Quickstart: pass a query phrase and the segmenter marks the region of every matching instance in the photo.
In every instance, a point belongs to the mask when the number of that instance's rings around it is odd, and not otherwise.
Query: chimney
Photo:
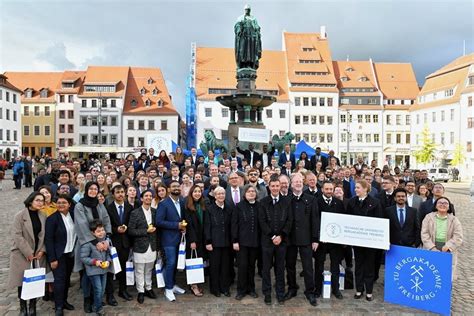
[[[327,38],[326,27],[327,26],[324,25],[320,26],[320,37],[321,39],[325,39]]]

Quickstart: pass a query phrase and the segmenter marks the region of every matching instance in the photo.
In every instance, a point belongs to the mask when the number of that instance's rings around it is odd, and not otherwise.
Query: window
[[[6,120],[10,120],[10,110],[8,109],[6,109]]]
[[[313,106],[317,106],[317,98],[315,97],[311,97],[311,105]]]
[[[10,130],[6,130],[6,140],[9,141],[10,141]]]
[[[365,135],[366,137],[366,141],[365,139],[366,143],[371,143],[371,134],[367,134]]]
[[[80,134],[80,144],[83,145],[88,145],[88,135],[86,134]]]
[[[40,116],[40,110],[39,106],[35,106],[34,109],[34,115],[36,116]]]
[[[130,130],[134,130],[134,120],[128,120],[127,122],[128,126],[127,129]]]
[[[139,120],[138,123],[138,130],[144,130],[145,122],[144,120]]]
[[[88,120],[87,116],[81,116],[80,119],[80,126],[88,126]]]
[[[205,117],[212,117],[212,108],[205,108]]]
[[[3,108],[0,108],[0,119],[3,119]]]
[[[406,125],[410,125],[411,123],[411,116],[410,115],[406,115],[405,119],[405,123]]]
[[[91,107],[93,108],[97,108],[97,100],[94,99],[91,101],[92,103]]]
[[[98,120],[97,116],[91,116],[90,118],[91,122],[91,126],[97,126],[98,124]]]
[[[374,142],[377,143],[380,141],[380,137],[379,134],[375,133],[377,134],[374,134]]]
[[[426,124],[428,120],[428,113],[424,113],[424,123]]]
[[[373,115],[373,123],[378,123],[378,115]]]
[[[222,117],[229,117],[229,109],[227,108],[222,108]]]
[[[73,97],[75,96],[71,95],[68,95],[68,103],[73,103]]]
[[[363,121],[363,115],[359,114],[357,116],[357,121],[358,123],[362,123]]]
[[[474,119],[473,117],[469,117],[467,120],[467,128],[473,128],[474,124]]]
[[[101,138],[101,144],[107,144],[107,135],[101,135],[102,140]]]
[[[117,116],[110,116],[110,126],[117,126]]]
[[[40,98],[47,98],[48,96],[48,89],[42,89],[40,92]]]
[[[301,124],[301,120],[300,116],[295,116],[295,125],[297,125]]]
[[[305,115],[303,117],[303,125],[308,125],[309,123],[309,116]]]
[[[111,105],[110,103],[111,108],[116,108],[116,100],[115,99],[111,99]]]
[[[393,136],[389,133],[387,133],[386,136],[386,142],[387,144],[391,144],[392,137],[390,136]]]
[[[74,140],[70,138],[68,140],[68,146],[73,146],[74,144]]]
[[[311,115],[311,123],[312,125],[316,125],[317,123],[317,116],[315,115]]]
[[[408,132],[405,136],[405,142],[406,144],[410,144],[411,142],[411,137],[409,133]]]
[[[68,110],[68,117],[69,119],[73,119],[74,117],[74,110]]]
[[[396,136],[396,143],[399,144],[401,143],[401,134],[397,133]]]
[[[268,118],[272,118],[272,110],[271,109],[267,109],[266,112],[267,119]]]
[[[327,116],[327,125],[332,125],[333,123],[333,116]]]
[[[321,143],[325,143],[325,134],[319,134],[319,142]]]
[[[65,111],[64,110],[60,110],[59,113],[59,118],[61,119],[65,119]]]
[[[59,97],[59,101],[60,103],[64,103],[65,101],[65,96],[64,95],[60,95]]]
[[[436,122],[436,112],[432,112],[432,122]]]
[[[163,106],[164,102],[161,98],[157,101],[157,107],[161,108]]]
[[[303,138],[305,142],[309,142],[309,133],[304,133],[303,136]]]
[[[23,128],[23,135],[25,136],[29,136],[30,134],[30,130],[28,125],[24,125]]]
[[[357,104],[360,105],[362,104],[362,99],[357,99]]]
[[[468,99],[468,107],[471,107],[473,104],[473,100],[472,96],[469,96]],[[474,77],[470,77],[470,79],[473,78],[474,78]]]
[[[13,98],[13,103],[15,103],[16,105],[17,101],[17,95],[14,93],[12,94]]]
[[[453,95],[453,89],[451,88],[452,89],[445,90],[445,97],[449,97]]]
[[[134,147],[134,138],[132,137],[128,137],[127,142],[127,146],[130,147]]]
[[[284,136],[286,132],[285,130],[279,130],[279,136],[280,138]]]
[[[386,118],[386,123],[387,125],[391,125],[391,115],[387,115]]]
[[[450,144],[454,144],[454,132],[450,132]]]
[[[284,110],[279,110],[279,114],[281,119],[287,118],[286,117],[286,111]]]
[[[455,112],[454,109],[451,109],[450,112],[450,118],[452,122],[454,120],[454,116]]]
[[[85,100],[82,100],[82,108],[86,108],[87,106],[87,100],[83,99]]]
[[[148,130],[155,130],[155,121],[153,120],[149,120],[148,123]]]
[[[440,141],[441,145],[444,145],[445,143],[445,134],[446,133],[442,132],[440,134]]]
[[[7,90],[6,92],[6,101],[9,102],[10,100],[10,94]]]
[[[134,99],[132,99],[131,102],[131,107],[136,107],[137,105],[137,101]]]
[[[295,106],[300,106],[301,105],[300,101],[301,103],[301,98],[299,97],[295,97],[295,101],[294,99],[295,103]]]
[[[23,115],[25,116],[29,116],[29,106],[24,106],[24,111]]]
[[[145,102],[145,106],[148,107],[152,106],[151,105],[151,100],[147,99]]]
[[[371,115],[369,114],[370,115],[365,115],[365,123],[371,123]]]
[[[363,143],[363,134],[358,133],[357,136],[357,142],[361,143],[362,141]]]
[[[140,94],[143,96],[146,92],[146,91],[143,87],[140,91]]]
[[[401,125],[401,115],[396,115],[396,125]]]
[[[102,116],[101,119],[102,120],[101,125],[103,126],[107,126],[108,124],[108,116]]]
[[[59,141],[59,147],[65,147],[65,139],[64,138],[60,138]]]
[[[325,116],[319,116],[319,123],[320,125],[324,125],[325,123]]]
[[[34,136],[39,136],[40,134],[40,126],[36,125],[34,127]]]
[[[327,105],[328,107],[332,107],[333,105],[333,98],[327,98],[327,102],[328,100]]]
[[[167,125],[168,121],[166,120],[161,120],[161,130],[168,130],[168,123]]]
[[[3,129],[0,129],[0,140],[3,140]]]
[[[317,134],[315,133],[311,133],[311,141],[312,143],[316,143],[317,141]]]
[[[329,133],[328,135],[327,133],[327,141],[328,143],[332,143],[333,141],[333,134]]]
[[[107,99],[103,98],[102,100],[101,98],[101,106],[106,108],[107,106]]]
[[[51,112],[50,114],[50,106],[45,106],[44,113],[45,116],[50,116]]]
[[[295,141],[298,142],[301,140],[301,134],[300,133],[296,133],[295,136]]]
[[[15,110],[13,110],[13,121],[17,121],[17,111]]]
[[[348,134],[344,133],[339,134],[341,135],[341,142],[346,142],[347,140],[347,135]]]
[[[60,124],[59,127],[59,132],[61,133],[65,133],[65,125],[64,124]]]
[[[346,123],[346,115],[345,114],[341,114],[340,117],[340,122],[342,123]]]
[[[0,100],[4,99],[3,98],[3,91],[4,90],[0,89]]]
[[[377,104],[377,99],[373,98],[369,98],[371,99],[368,99],[368,103],[369,105],[373,105]]]
[[[145,146],[144,142],[144,138],[142,137],[138,137],[138,146],[141,147]]]
[[[325,106],[325,98],[324,97],[320,97],[319,100],[319,105],[321,106]]]
[[[110,144],[113,145],[117,145],[117,134],[111,134],[110,137]]]
[[[50,127],[49,125],[45,125],[44,128],[44,132],[45,136],[50,136]]]
[[[309,98],[308,97],[304,97],[303,100],[303,106],[309,106]]]
[[[99,140],[98,139],[98,135],[94,134],[92,135],[91,136],[91,143],[94,144],[98,144]]]
[[[416,119],[416,124],[420,124],[420,116],[421,115],[417,114]]]

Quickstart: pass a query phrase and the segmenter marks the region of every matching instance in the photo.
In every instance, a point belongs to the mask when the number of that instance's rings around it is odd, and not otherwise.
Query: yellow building
[[[57,147],[55,133],[55,113],[56,109],[55,90],[62,77],[63,72],[9,72],[4,74],[9,78],[9,81],[23,92],[21,100],[22,130],[22,152],[24,155],[37,156],[47,155],[51,157],[55,157]]]

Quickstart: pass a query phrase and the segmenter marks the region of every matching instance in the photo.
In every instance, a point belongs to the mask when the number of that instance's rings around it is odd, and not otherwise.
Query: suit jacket
[[[311,166],[311,170],[315,170],[316,169],[316,165],[318,161],[321,161],[322,165],[321,170],[325,170],[328,164],[328,158],[321,155],[320,154],[318,158],[316,155],[312,156],[310,160]]]
[[[415,194],[413,196],[412,203],[411,207],[417,209],[415,210],[419,210],[420,207],[423,202],[420,196]],[[408,205],[408,200],[407,203]]]
[[[385,192],[387,191],[381,190],[378,196],[378,198],[380,201],[380,202],[382,209],[395,205],[394,195],[393,192],[390,196]]]
[[[275,147],[273,146],[272,146],[271,151],[269,151],[265,153],[262,152],[260,155],[261,156],[262,166],[264,165],[263,162],[263,160],[267,159],[267,166],[270,166],[271,164],[271,160],[274,155],[275,151]]]
[[[185,217],[185,205],[184,201],[180,196],[179,201],[180,205],[181,213],[179,213],[171,197],[166,198],[166,199],[159,203],[158,208],[156,215],[156,223],[160,230],[160,237],[161,243],[163,247],[167,247],[178,246],[180,242],[182,234],[179,228],[179,224]]]
[[[285,152],[281,152],[279,157],[279,161],[278,163],[280,167],[283,167],[285,164],[287,160],[286,154]],[[296,165],[296,161],[294,153],[290,153],[290,160],[292,165],[292,169],[294,169]]]
[[[344,197],[347,198],[352,198],[355,194],[354,190],[355,186],[355,182],[353,178],[350,178],[348,182],[346,179],[343,179],[343,185]]]
[[[316,198],[320,197],[322,194],[321,189],[320,191],[319,187],[317,191],[311,191],[308,187],[305,191],[304,189],[304,193],[312,196]]]
[[[146,169],[150,166],[150,162],[147,160],[146,160],[143,165],[143,162],[139,162],[138,160],[135,160],[134,163],[135,174],[139,171],[141,170],[146,171]]]
[[[191,155],[189,155],[189,158],[191,158],[191,164],[195,166],[198,164],[199,158],[200,157],[202,157],[202,155],[197,155],[194,157]]]
[[[222,209],[215,203],[211,203],[205,213],[204,227],[205,243],[207,245],[211,244],[214,247],[231,247],[231,227],[232,207],[226,203],[224,203],[224,208]]]
[[[281,174],[283,174],[289,176],[291,175],[291,171],[293,170],[288,170],[290,171],[290,175],[287,174],[287,168],[286,167],[282,167],[281,170]]]
[[[400,226],[400,222],[398,216],[398,207],[396,204],[385,209],[385,217],[390,220],[390,243],[396,245],[411,247],[418,247],[421,243],[420,227],[419,222],[417,216],[417,210],[411,207],[405,206],[405,214],[404,223],[403,227]]]
[[[347,207],[347,213],[353,215],[364,216],[371,217],[384,218],[384,213],[380,205],[380,201],[377,199],[367,195],[365,199],[363,200],[362,205],[359,201],[359,197],[355,196],[349,200]]]
[[[291,215],[293,219],[289,237],[289,244],[299,246],[307,246],[314,242],[319,242],[320,220],[320,214],[316,200],[313,196],[304,193],[303,192],[299,198],[293,195],[288,198],[291,199]]]
[[[170,176],[164,179],[164,184],[168,187],[169,187],[172,180],[172,177]],[[180,178],[179,176],[178,181],[181,185],[182,183],[181,176]]]
[[[129,235],[133,238],[133,252],[140,253],[145,253],[150,245],[152,251],[156,251],[157,247],[157,230],[151,234],[147,232],[148,228],[148,224],[144,213],[142,207],[139,207],[132,211],[130,215],[129,225],[127,230]],[[156,226],[155,218],[156,214],[156,209],[151,208],[151,217],[152,225]]]
[[[233,194],[234,195],[232,187],[229,184],[226,189],[225,199],[225,203],[226,203],[230,206],[235,206],[233,198]],[[243,191],[242,187],[238,187],[239,193],[239,198],[240,196],[239,202],[243,200]]]
[[[243,200],[237,204],[235,208],[233,208],[231,225],[232,241],[234,243],[238,243],[242,246],[259,248],[260,232],[258,222],[258,217],[259,203],[257,200],[254,204],[250,204],[247,200]]]
[[[63,254],[66,246],[67,240],[67,231],[61,213],[57,211],[51,215],[46,219],[45,237],[46,255],[47,253],[48,262],[52,262],[58,260]],[[69,213],[74,221],[74,211],[70,209]]]
[[[290,212],[291,204],[291,200],[289,197],[285,197],[280,194],[278,202],[274,205],[271,194],[260,201],[259,218],[259,223],[261,230],[261,241],[262,247],[273,247],[272,236],[281,236],[282,242],[286,241],[291,230],[293,220],[291,210]]]
[[[251,151],[247,149],[245,150],[240,149],[238,146],[236,148],[239,153],[243,155],[248,162],[250,166],[251,158]],[[260,154],[255,151],[253,151],[253,163],[252,167],[259,159],[261,162],[261,158]]]
[[[120,220],[119,215],[119,211],[116,206],[113,200],[112,203],[107,206],[107,210],[111,223],[112,230],[112,234],[111,239],[114,247],[116,247],[118,251],[125,248],[126,249],[130,248],[130,240],[126,230],[124,234],[118,233],[118,226],[124,225],[129,226],[130,216],[133,210],[129,203],[124,203],[123,216],[123,224]]]

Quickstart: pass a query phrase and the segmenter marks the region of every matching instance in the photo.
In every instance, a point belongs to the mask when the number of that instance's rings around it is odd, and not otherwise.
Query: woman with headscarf
[[[74,271],[83,271],[84,267],[80,259],[80,255],[79,250],[83,244],[96,240],[96,237],[91,232],[89,226],[91,222],[95,219],[101,220],[108,236],[112,233],[110,219],[107,211],[104,205],[99,203],[99,201],[97,197],[99,192],[99,185],[95,182],[88,182],[85,188],[84,197],[76,205],[74,210],[75,230],[78,240],[78,247],[75,247],[75,260]],[[81,283],[84,296],[84,313],[92,313],[91,286],[88,277],[82,277]],[[104,251],[108,249],[109,245],[108,241],[103,241],[96,244],[97,249]]]

